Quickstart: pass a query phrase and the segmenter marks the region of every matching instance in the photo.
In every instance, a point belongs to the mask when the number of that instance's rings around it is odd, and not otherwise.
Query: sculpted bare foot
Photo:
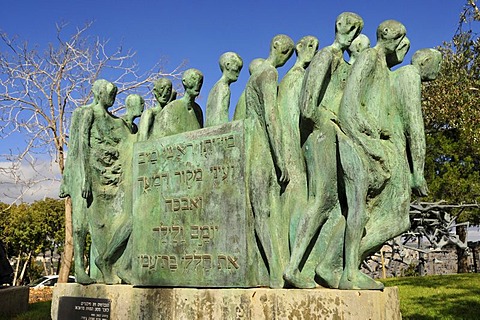
[[[343,271],[341,268],[330,268],[326,267],[321,264],[320,264],[316,267],[315,271],[320,281],[319,283],[323,286],[330,288],[336,289],[339,288],[340,279],[341,279]]]
[[[107,284],[113,284],[115,283],[115,279],[113,275],[112,268],[112,266],[99,256],[95,259],[95,263],[101,272],[103,276],[104,283]]]
[[[384,286],[381,282],[376,281],[358,270],[348,275],[345,271],[343,274],[339,284],[339,289],[348,290],[383,290]]]
[[[131,284],[132,282],[130,272],[126,271],[128,270],[121,271],[121,270],[117,272],[117,276],[124,282],[122,283]]]
[[[286,282],[294,287],[299,288],[307,289],[309,288],[311,289],[316,287],[316,283],[313,279],[309,279],[301,274],[298,269],[292,270],[287,268],[286,272],[284,273],[283,277]]]
[[[76,279],[76,282],[85,285],[87,285],[95,283],[95,280],[94,280],[88,276],[85,272],[81,272],[77,273],[76,271],[75,275]]]

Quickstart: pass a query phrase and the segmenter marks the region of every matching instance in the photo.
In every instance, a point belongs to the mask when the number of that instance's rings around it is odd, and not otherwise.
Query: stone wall
[[[29,288],[25,286],[14,286],[12,287],[5,287],[0,289],[0,314],[6,316],[11,316],[26,312],[28,308],[29,296]]]
[[[405,248],[400,252],[394,252],[392,255],[392,250],[390,246],[384,246],[382,249],[385,268],[385,273],[386,277],[393,277],[419,275],[432,275],[453,274],[457,273],[457,251],[455,245],[445,247],[439,251],[426,253],[419,251]],[[362,270],[376,278],[382,278],[383,274],[381,253],[376,253],[368,262],[368,267],[364,264]],[[468,264],[470,272],[479,272],[480,266],[480,242],[469,243],[469,249]]]

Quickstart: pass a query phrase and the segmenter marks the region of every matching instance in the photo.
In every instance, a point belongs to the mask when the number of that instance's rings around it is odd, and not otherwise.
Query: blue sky
[[[64,21],[68,22],[70,31],[90,21],[95,21],[88,34],[110,40],[113,48],[121,42],[125,48],[131,48],[137,52],[136,59],[144,72],[149,69],[161,58],[168,60],[167,70],[174,68],[184,60],[188,61],[187,67],[200,69],[204,75],[204,84],[198,102],[204,109],[210,89],[221,76],[217,60],[223,52],[235,51],[243,58],[244,67],[237,82],[231,85],[232,93],[230,111],[231,115],[248,78],[248,65],[251,59],[268,56],[270,40],[277,34],[288,34],[295,42],[305,35],[313,35],[319,39],[321,47],[330,45],[334,38],[334,22],[339,13],[346,11],[354,12],[363,17],[365,23],[364,32],[375,45],[375,30],[382,21],[392,18],[401,22],[407,27],[407,35],[411,41],[411,49],[405,60],[407,64],[412,54],[420,48],[435,47],[452,38],[458,26],[459,16],[465,1],[461,0],[405,0],[401,1],[359,0],[306,1],[290,0],[266,1],[262,0],[226,1],[197,0],[155,1],[137,1],[47,0],[43,1],[25,0],[1,0],[0,30],[11,36],[16,35],[21,40],[26,40],[43,48],[50,42],[55,42],[56,33],[55,24]],[[0,144],[0,154],[4,154],[14,141],[4,139]],[[293,56],[279,72],[281,77],[294,64]],[[122,106],[126,96],[119,96],[116,103]],[[58,192],[58,186],[52,186],[52,196]]]
[[[363,17],[365,23],[364,32],[375,43],[375,30],[379,23],[388,19],[395,19],[405,24],[412,45],[406,63],[418,48],[439,46],[443,41],[451,39],[456,30],[461,10],[464,4],[463,0],[414,0],[392,1],[370,0],[304,1],[294,0],[266,1],[262,0],[226,1],[197,0],[193,1],[178,0],[174,1],[93,1],[89,0],[77,1],[68,0],[38,1],[29,0],[19,1],[3,0],[0,29],[9,34],[42,45],[55,40],[55,22],[68,21],[71,27],[80,26],[89,21],[95,21],[90,34],[111,40],[112,45],[123,43],[124,47],[137,50],[137,60],[145,71],[162,57],[166,57],[170,63],[166,66],[172,69],[184,59],[188,59],[188,67],[196,68],[204,72],[204,84],[198,102],[204,108],[210,90],[220,76],[218,57],[226,51],[235,51],[244,59],[244,67],[238,81],[232,85],[231,114],[248,78],[248,63],[256,57],[267,57],[271,38],[280,32],[289,35],[295,42],[305,35],[313,35],[320,39],[320,47],[331,45],[334,35],[334,24],[336,16],[344,11],[352,11]],[[282,76],[295,61],[293,57],[279,72]],[[118,103],[123,103],[123,97],[119,97]]]

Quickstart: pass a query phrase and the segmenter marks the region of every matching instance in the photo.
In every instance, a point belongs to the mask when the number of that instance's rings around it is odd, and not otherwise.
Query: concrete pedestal
[[[22,313],[26,312],[28,310],[29,294],[29,288],[25,286],[13,286],[13,287],[0,288],[0,314],[6,316],[13,316]]]
[[[397,287],[387,288],[383,291],[348,291],[325,289],[272,289],[264,288],[242,289],[203,289],[181,288],[139,288],[126,285],[95,285],[83,286],[79,284],[57,284],[54,289],[51,313],[53,319],[57,319],[59,300],[61,296],[110,299],[110,319],[256,319],[373,319],[377,320],[384,319],[392,320],[401,318]]]

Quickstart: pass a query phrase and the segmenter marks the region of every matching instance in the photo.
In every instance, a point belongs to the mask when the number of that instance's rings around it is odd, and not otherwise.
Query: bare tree
[[[110,50],[109,41],[87,35],[92,24],[91,22],[80,28],[76,29],[68,35],[68,25],[64,23],[57,26],[56,41],[43,50],[26,42],[20,43],[15,37],[11,37],[0,31],[0,139],[6,140],[15,138],[15,149],[11,149],[8,154],[0,154],[0,175],[8,175],[15,184],[22,186],[21,192],[12,201],[21,199],[25,191],[37,186],[43,181],[59,178],[38,170],[39,159],[44,159],[46,154],[57,165],[59,174],[63,174],[65,154],[68,147],[68,126],[71,113],[77,107],[86,104],[92,98],[90,88],[94,81],[103,76],[117,85],[120,93],[127,91],[133,91],[144,94],[149,91],[152,82],[159,77],[167,77],[179,79],[184,63],[169,72],[164,71],[165,60],[160,59],[152,68],[145,72],[139,72],[139,66],[134,60],[136,52],[129,50],[124,50],[121,45]],[[71,226],[71,201],[66,199],[65,221],[66,229],[66,240],[60,274],[60,280],[66,281],[69,273],[73,252]],[[34,173],[35,178],[28,177],[20,171],[28,167]]]

